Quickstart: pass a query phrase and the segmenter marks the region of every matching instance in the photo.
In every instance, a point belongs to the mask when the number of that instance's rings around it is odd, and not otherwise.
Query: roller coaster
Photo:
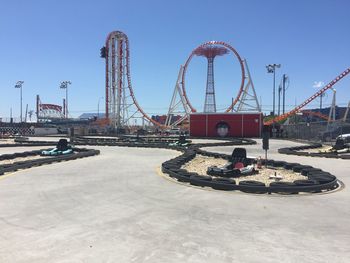
[[[151,118],[142,108],[137,101],[132,85],[130,67],[130,58],[129,41],[127,35],[120,31],[113,31],[108,35],[104,46],[101,50],[101,57],[105,58],[105,88],[106,110],[106,118],[110,120],[112,127],[121,128],[126,126],[135,124],[131,120],[135,118],[139,118],[145,120],[161,129],[168,128],[168,126],[160,123]],[[185,85],[186,75],[187,69],[198,48],[210,45],[219,45],[224,47],[231,51],[237,59],[239,63],[241,71],[241,80],[238,92],[235,98],[225,112],[231,112],[237,103],[243,101],[247,94],[247,88],[245,88],[246,78],[252,86],[250,75],[246,62],[232,46],[222,41],[209,41],[194,49],[180,70],[177,85],[177,89],[182,97],[181,102],[189,114],[197,111],[192,105],[188,97]],[[333,86],[350,73],[349,67],[333,80],[298,106],[286,113],[276,117],[264,123],[266,125],[270,125],[276,122],[282,121],[295,114],[311,102]],[[256,101],[255,109],[260,109],[257,100]],[[181,121],[185,120],[187,116],[184,116]],[[254,95],[256,99],[255,91],[253,86]]]
[[[319,112],[311,111],[307,110],[303,110],[302,113],[306,115],[314,116],[324,120],[328,120],[327,121],[329,120],[329,116],[323,114]]]
[[[292,110],[286,113],[276,117],[264,123],[266,125],[270,125],[276,122],[282,121],[295,114],[315,99],[320,96],[326,91],[331,88],[350,73],[350,68],[348,68],[340,74],[334,79],[330,82],[324,87],[307,99],[302,103],[298,106],[296,107]]]
[[[55,120],[60,120],[65,118],[65,108],[63,104],[63,107],[59,105],[53,104],[42,103],[40,99],[39,95],[37,95],[36,100],[36,113],[38,122],[45,122]]]

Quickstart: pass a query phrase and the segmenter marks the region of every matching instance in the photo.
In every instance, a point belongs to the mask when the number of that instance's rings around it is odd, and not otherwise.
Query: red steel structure
[[[302,110],[301,112],[304,116],[304,114],[306,115],[315,116],[320,118],[324,120],[328,120],[330,118],[326,115],[322,114],[323,113],[307,110]]]
[[[130,66],[130,60],[129,41],[127,35],[120,31],[112,31],[107,37],[104,49],[102,53],[105,60],[105,80],[106,84],[105,88],[106,108],[106,118],[110,119],[114,127],[121,127],[130,125],[130,120],[138,115],[157,126],[162,126],[161,124],[155,121],[145,113],[138,103],[135,97],[131,81]]]
[[[204,112],[216,112],[215,88],[214,81],[214,58],[217,56],[222,56],[229,53],[228,49],[224,47],[211,45],[209,46],[202,46],[198,48],[194,51],[194,54],[198,56],[202,56],[207,58],[208,65],[207,72],[207,78],[206,91],[204,108]]]
[[[224,42],[220,41],[210,41],[205,43],[204,43],[199,46],[195,49],[192,52],[186,61],[184,67],[183,66],[182,79],[182,92],[187,105],[188,105],[191,110],[191,112],[197,112],[197,111],[191,104],[187,95],[185,84],[186,74],[186,72],[191,60],[192,60],[193,56],[197,55],[198,50],[200,50],[206,47],[215,45],[217,46],[221,46],[227,49],[233,53],[238,60],[240,66],[241,72],[241,81],[237,96],[236,97],[232,102],[230,106],[226,109],[226,112],[230,112],[237,103],[239,100],[243,92],[245,80],[245,71],[244,62],[243,60],[237,51],[230,45]]]
[[[287,113],[283,114],[264,123],[264,125],[270,125],[276,122],[284,120],[289,117],[295,114],[308,104],[318,97],[322,95],[326,90],[330,89],[338,82],[345,77],[350,73],[350,68],[348,68],[340,74],[334,79],[330,82],[324,87],[310,97],[301,104],[292,110]]]
[[[148,116],[138,103],[135,97],[131,81],[130,66],[130,58],[129,43],[127,35],[120,31],[112,31],[107,37],[105,45],[101,51],[101,56],[105,58],[105,94],[106,106],[105,110],[106,114],[106,118],[110,120],[112,126],[117,127],[126,126],[130,118],[139,113],[142,118],[163,129],[165,126]],[[213,45],[225,48],[233,53],[237,58],[239,62],[241,70],[242,78],[237,97],[228,108],[226,112],[231,111],[234,106],[239,100],[244,88],[245,72],[243,61],[237,51],[227,43],[218,41],[212,41],[202,44],[193,51],[186,61],[181,79],[182,79],[182,88],[185,101],[192,113],[197,111],[193,108],[187,96],[185,88],[185,76],[187,68],[193,56],[198,55],[199,51]],[[130,112],[130,108],[135,108],[135,112]],[[126,101],[131,98],[130,102]]]

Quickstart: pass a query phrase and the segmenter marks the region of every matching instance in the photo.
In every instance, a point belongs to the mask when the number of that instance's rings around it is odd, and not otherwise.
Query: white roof
[[[337,137],[338,138],[350,137],[350,133],[348,134],[342,134]]]

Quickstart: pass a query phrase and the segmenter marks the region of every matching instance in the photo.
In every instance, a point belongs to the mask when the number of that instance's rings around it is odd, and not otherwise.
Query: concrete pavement
[[[92,147],[101,150],[101,155],[93,157],[23,170],[0,179],[0,262],[166,262],[347,262],[350,257],[350,211],[349,207],[350,195],[348,188],[331,194],[304,196],[283,196],[253,195],[203,190],[174,183],[158,175],[156,170],[162,162],[180,154],[170,150],[112,147]],[[281,155],[275,150],[297,143],[282,141],[271,141],[271,158],[309,164],[334,173],[346,184],[350,183],[349,175],[350,161]],[[261,155],[261,145],[247,147],[249,155]],[[209,147],[209,151],[231,152],[234,147]]]

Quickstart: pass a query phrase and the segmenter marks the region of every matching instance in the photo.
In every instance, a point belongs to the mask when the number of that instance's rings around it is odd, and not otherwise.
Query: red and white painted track
[[[138,110],[143,116],[146,119],[155,125],[160,127],[165,126],[160,123],[154,120],[144,112],[144,111],[137,102],[132,86],[130,68],[130,58],[129,43],[128,38],[126,34],[120,31],[112,31],[108,36],[106,40],[106,54],[107,54],[109,54],[108,49],[110,40],[114,37],[118,39],[118,41],[124,42],[126,53],[125,51],[126,63],[126,73],[129,91],[133,102],[135,106]],[[106,112],[108,116],[108,112],[109,108],[108,105],[109,101],[108,99],[109,93],[108,95],[109,79],[109,69],[108,71],[109,64],[108,59],[108,55],[107,55],[106,60]]]
[[[338,82],[345,77],[350,73],[350,68],[348,68],[340,74],[334,79],[330,82],[324,87],[307,99],[302,103],[298,106],[296,107],[292,110],[282,115],[276,117],[264,123],[264,125],[270,125],[276,122],[284,120],[289,117],[295,114],[304,107],[322,94],[326,91],[331,88]]]
[[[245,70],[243,61],[241,57],[237,51],[230,45],[224,42],[220,41],[210,41],[205,43],[204,43],[194,49],[186,61],[184,67],[182,75],[182,89],[185,100],[192,112],[196,112],[196,110],[191,104],[186,92],[185,83],[186,72],[189,64],[195,54],[196,50],[205,46],[212,45],[219,45],[223,46],[233,52],[233,53],[237,58],[239,62],[241,70],[241,82],[240,87],[238,93],[236,97],[232,102],[232,103],[226,110],[226,112],[228,112],[232,110],[232,109],[238,101],[242,94],[244,88],[245,76]]]

